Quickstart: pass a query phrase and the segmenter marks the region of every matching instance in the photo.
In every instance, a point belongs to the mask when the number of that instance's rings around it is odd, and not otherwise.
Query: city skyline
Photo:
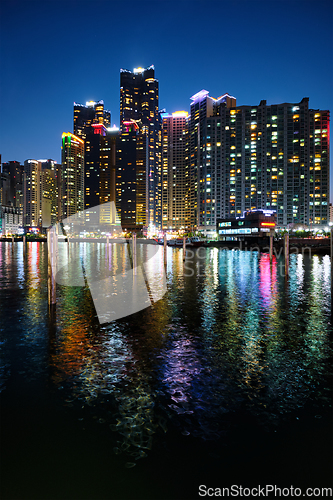
[[[2,162],[15,160],[22,163],[29,158],[51,158],[60,163],[59,139],[63,131],[72,130],[73,103],[104,99],[106,108],[111,110],[111,124],[119,126],[119,92],[120,70],[154,65],[160,89],[160,107],[170,113],[179,110],[190,111],[190,96],[203,89],[207,89],[211,96],[217,97],[227,92],[237,97],[237,105],[258,105],[263,98],[268,105],[289,102],[300,102],[303,97],[310,97],[309,106],[313,109],[332,110],[332,35],[331,24],[333,8],[331,2],[293,1],[288,3],[282,0],[268,5],[260,1],[249,4],[242,1],[229,4],[222,2],[171,2],[167,12],[162,2],[144,2],[143,9],[132,1],[125,4],[130,13],[125,23],[116,23],[115,19],[121,19],[124,6],[117,2],[85,2],[78,4],[74,2],[14,2],[1,2],[1,59],[2,63],[1,108],[3,119],[0,130]],[[76,50],[71,28],[74,19],[79,26],[80,46]],[[110,31],[100,32],[97,13],[102,12],[107,24],[109,19]],[[96,13],[96,21],[92,23],[89,36],[84,37],[85,30],[90,26],[92,4]],[[18,145],[12,131],[16,127],[25,132]],[[198,26],[198,36],[188,39],[190,25]],[[66,14],[63,18],[63,8],[66,4]]]

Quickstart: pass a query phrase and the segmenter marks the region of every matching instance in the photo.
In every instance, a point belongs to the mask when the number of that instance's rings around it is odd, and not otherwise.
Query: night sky
[[[168,0],[108,1],[6,1],[0,0],[0,151],[2,161],[49,158],[60,161],[61,135],[63,131],[72,131],[73,101],[84,103],[89,100],[104,100],[106,109],[111,110],[111,123],[119,126],[119,70],[154,64],[156,77],[160,86],[160,107],[170,112],[189,109],[191,95],[202,89],[207,89],[214,98],[227,92],[237,97],[237,105],[257,105],[263,98],[270,104],[285,102],[298,102],[304,97],[310,97],[310,108],[333,110],[333,1],[310,0],[209,1]]]

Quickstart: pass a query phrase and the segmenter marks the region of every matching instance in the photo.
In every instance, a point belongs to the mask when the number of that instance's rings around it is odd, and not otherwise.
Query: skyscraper
[[[97,101],[89,101],[85,105],[74,103],[74,121],[73,126],[74,134],[85,141],[84,148],[84,209],[96,207],[100,202],[100,153],[102,137],[106,135],[106,131],[110,126],[111,115],[109,110],[104,110],[104,100]]]
[[[119,135],[119,129],[115,127],[107,130],[105,135],[100,135],[100,165],[99,188],[99,202],[101,205],[106,203],[113,202],[116,204],[116,162],[117,146]],[[106,206],[101,208],[100,215],[100,221],[101,225],[113,225],[120,222],[114,209],[112,212],[111,205]]]
[[[191,228],[190,213],[190,209],[191,181],[189,173],[188,150],[188,113],[184,111],[178,111],[171,114],[163,113],[162,116],[162,229],[171,229],[175,230]]]
[[[61,180],[62,193],[61,220],[69,217],[84,209],[84,153],[84,140],[69,132],[62,134],[62,157]]]
[[[58,188],[57,175],[59,175],[59,170],[60,166],[53,160],[39,160],[40,166],[39,174],[40,192],[41,227],[46,228],[57,223],[58,218],[58,201],[57,197],[59,192]]]
[[[102,124],[106,127],[109,127],[111,122],[111,115],[110,111],[104,109],[104,100],[96,101],[88,101],[85,105],[74,102],[74,121],[73,131],[75,135],[85,140],[88,133],[91,133],[91,128],[92,124]]]
[[[189,127],[189,153],[190,173],[192,180],[192,195],[191,199],[192,225],[205,232],[210,231],[215,231],[216,223],[216,217],[218,217],[222,207],[223,200],[216,200],[222,191],[221,156],[222,149],[227,148],[226,144],[221,148],[222,140],[216,140],[211,135],[210,130],[211,126],[207,121],[216,114],[218,109],[236,106],[236,99],[228,94],[223,95],[217,99],[210,97],[208,91],[202,90],[191,97],[191,107]],[[218,131],[221,127],[221,123],[218,124]],[[214,164],[211,162],[214,158]]]
[[[40,219],[39,221],[40,211],[39,203],[40,199],[39,176],[40,166],[37,160],[29,159],[24,162],[24,201],[23,224],[25,226],[30,226],[35,228],[39,228]]]
[[[18,213],[23,214],[23,178],[24,166],[16,161],[11,161],[2,164],[2,173],[9,175],[9,182],[10,182],[8,195],[8,199],[13,206],[18,209]]]
[[[135,166],[136,190],[139,194],[136,201],[136,209],[139,214],[137,218],[138,225],[154,228],[161,227],[161,119],[158,106],[159,98],[159,92],[158,80],[155,79],[154,66],[147,68],[135,68],[133,72],[122,69],[120,73],[120,119],[121,133],[128,134],[129,123],[137,123],[136,135],[138,139],[133,134],[133,140],[136,144],[136,153],[133,152],[132,160],[128,162],[130,167]],[[125,184],[124,192],[129,187],[126,185],[127,173],[122,169],[123,177]],[[129,138],[127,137],[123,143],[129,143]],[[122,144],[122,154],[126,145]]]
[[[329,112],[308,109],[308,97],[297,103],[285,103],[268,106],[264,100],[255,106],[236,106],[236,101],[230,96],[226,95],[216,100],[209,97],[208,91],[202,91],[192,97],[190,140],[191,166],[195,178],[197,207],[196,219],[198,228],[208,234],[216,231],[216,219],[242,215],[245,210],[256,209],[277,210],[277,224],[284,227],[289,224],[302,223],[309,225],[326,225],[328,220],[329,172]]]
[[[24,198],[23,225],[26,227],[30,226],[38,229],[41,231],[57,221],[57,190],[56,169],[57,163],[52,160],[37,160],[29,159],[24,162],[24,177],[23,184]]]

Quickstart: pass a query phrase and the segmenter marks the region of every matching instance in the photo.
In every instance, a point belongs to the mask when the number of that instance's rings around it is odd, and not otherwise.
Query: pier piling
[[[164,235],[163,243],[164,247],[164,263],[166,266],[167,262],[167,238],[165,233]]]
[[[47,232],[47,239],[48,261],[48,301],[50,307],[56,303],[56,285],[55,278],[57,254],[57,237],[55,232],[48,229]]]
[[[133,274],[136,275],[137,273],[137,254],[136,237],[136,233],[133,233],[132,237],[133,259]]]
[[[289,235],[287,232],[284,237],[284,248],[285,266],[285,275],[287,276],[289,273]]]
[[[331,252],[331,325],[333,325],[333,228],[331,228],[331,236],[330,240]]]
[[[186,255],[186,238],[184,235],[183,240],[183,261],[185,261]]]
[[[272,229],[270,232],[270,245],[269,250],[270,262],[272,262],[273,252],[273,235],[274,233]]]

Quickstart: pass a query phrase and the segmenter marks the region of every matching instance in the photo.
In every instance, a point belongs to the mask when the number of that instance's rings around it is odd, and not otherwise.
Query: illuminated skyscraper
[[[91,126],[94,124],[103,124],[107,129],[110,125],[111,119],[111,115],[110,111],[104,109],[104,100],[96,101],[92,101],[86,102],[86,105],[80,104],[74,102],[74,125],[73,130],[75,135],[85,140],[87,135],[87,134],[91,133]]]
[[[58,220],[58,197],[59,193],[57,176],[59,175],[60,167],[55,161],[48,159],[50,160],[39,160],[40,168],[39,172],[40,184],[40,209],[41,211],[40,224],[43,229],[55,224]]]
[[[61,181],[62,194],[61,215],[61,220],[71,216],[84,209],[84,141],[80,138],[69,132],[62,134],[62,158]]]
[[[102,204],[112,202],[116,203],[116,162],[117,144],[119,136],[119,129],[115,127],[107,130],[105,135],[100,135],[100,165],[99,188],[99,203]],[[101,213],[100,224],[114,224],[121,221],[116,216],[115,210],[112,212],[108,205],[107,207],[101,209],[100,215]]]
[[[216,231],[216,218],[239,217],[245,210],[262,209],[277,210],[277,224],[284,227],[289,224],[302,223],[309,225],[327,225],[328,219],[329,175],[329,112],[308,109],[308,97],[297,103],[285,103],[267,106],[266,101],[262,101],[256,106],[236,106],[236,100],[227,94],[218,99],[210,98],[207,91],[202,91],[192,97],[191,111],[190,140],[191,168],[195,180],[194,201],[197,228],[208,234]]]
[[[178,111],[170,115],[166,113],[162,113],[162,229],[191,229],[190,211],[191,179],[189,174],[188,141],[188,113],[184,111]]]
[[[23,180],[24,166],[16,161],[11,161],[2,164],[2,174],[8,174],[10,185],[9,183],[8,199],[13,206],[17,209],[19,214],[23,214]]]
[[[37,160],[29,159],[24,162],[24,201],[23,224],[25,226],[30,226],[38,229],[40,220],[39,219],[40,212],[39,205],[40,198],[39,179],[39,175],[40,165]]]
[[[137,142],[135,154],[127,162],[131,168],[135,168],[135,174],[131,180],[130,190],[135,176],[135,187],[138,197],[136,197],[137,225],[156,227],[161,227],[161,120],[159,110],[158,80],[154,77],[154,65],[147,68],[135,68],[133,72],[126,70],[121,70],[120,75],[120,125],[122,134],[128,134],[129,124],[135,122],[137,127],[133,141]],[[128,176],[122,167],[123,183],[124,193],[128,187],[126,184]],[[130,140],[127,135],[121,146],[123,156],[128,153],[124,149]],[[132,150],[132,146],[127,146]]]
[[[106,136],[106,131],[110,126],[110,120],[111,116],[110,111],[104,109],[104,100],[97,101],[99,102],[91,101],[85,105],[74,103],[74,118],[73,129],[76,136],[85,140],[84,161],[85,168],[84,175],[84,209],[96,207],[100,202],[100,159],[101,137]]]
[[[24,171],[23,188],[24,196],[23,219],[23,225],[26,227],[32,227],[37,228],[41,231],[57,221],[57,193],[56,170],[57,163],[52,160],[37,160],[29,159],[24,162]]]

